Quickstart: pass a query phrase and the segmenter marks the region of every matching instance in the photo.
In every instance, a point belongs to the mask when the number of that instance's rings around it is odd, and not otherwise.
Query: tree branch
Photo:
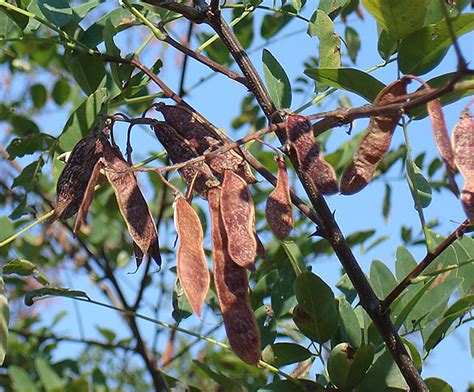
[[[466,220],[454,231],[437,247],[431,253],[427,253],[423,259],[387,296],[382,302],[382,306],[381,308],[382,312],[386,312],[395,299],[404,291],[404,289],[410,285],[412,280],[421,274],[437,257],[441,255],[443,251],[447,249],[453,242],[462,237],[471,225],[468,219]]]

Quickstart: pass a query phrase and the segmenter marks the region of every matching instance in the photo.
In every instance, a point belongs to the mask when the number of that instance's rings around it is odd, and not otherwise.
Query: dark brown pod
[[[464,184],[460,198],[464,209],[470,221],[474,223],[474,122],[470,110],[466,108],[463,112],[461,118],[455,126],[452,135],[452,143],[454,154],[454,160],[455,164],[464,178]]]
[[[353,161],[347,166],[342,174],[340,188],[341,193],[349,195],[359,192],[370,182],[377,167],[389,150],[393,133],[402,115],[391,116],[381,115],[372,117],[367,130],[361,142]],[[406,86],[409,82],[408,78],[403,78],[388,85],[379,93],[374,102],[375,106],[382,106],[390,103],[400,96],[406,94]]]
[[[162,113],[167,123],[173,127],[195,150],[200,155],[211,152],[223,146],[222,142],[214,137],[211,131],[203,124],[199,120],[193,112],[187,108],[175,105],[166,105],[162,103],[157,105],[157,109]],[[248,165],[239,154],[231,150],[215,156],[211,156],[206,160],[214,175],[222,182],[225,169],[232,169],[249,184],[257,182]]]
[[[72,151],[66,164],[57,182],[57,199],[55,211],[55,218],[65,220],[76,214],[83,200],[89,180],[94,170],[96,164],[102,155],[102,144],[100,140],[94,136],[90,135],[85,137],[78,142]]]
[[[185,139],[170,125],[164,122],[158,121],[154,121],[152,124],[155,134],[167,152],[170,159],[174,164],[182,163],[199,156],[197,152],[186,139]],[[206,199],[208,184],[215,185],[216,181],[207,164],[202,161],[191,166],[179,169],[179,173],[185,182],[190,185],[194,182],[194,190]]]
[[[174,217],[174,221],[179,240],[176,261],[178,277],[185,294],[194,312],[199,316],[201,316],[202,307],[208,291],[210,283],[210,277],[203,247],[203,232],[200,220],[197,214],[188,202],[182,197],[178,197],[175,202]]]
[[[299,169],[303,172],[310,178],[314,185],[322,194],[327,195],[336,194],[338,190],[335,171],[330,164],[325,161],[319,143],[316,142],[311,124],[308,119],[304,116],[293,114],[288,114],[286,118],[286,130],[289,146],[296,156],[298,161]]]
[[[267,221],[272,231],[278,239],[283,240],[289,235],[294,225],[293,207],[291,201],[289,183],[285,163],[283,158],[279,157],[277,161],[278,163],[278,170],[277,183],[275,188],[268,198],[267,200],[265,212]]]
[[[135,175],[119,150],[111,146],[106,139],[103,143],[104,148],[103,155],[106,175],[108,180],[112,186],[122,215],[127,225],[128,230],[134,242],[135,254],[138,267],[141,263],[144,254],[151,256],[159,266],[161,263],[157,230],[145,199],[138,185]]]
[[[254,265],[257,249],[257,244],[255,236],[255,212],[252,198],[245,181],[231,170],[226,170],[224,176],[221,193],[221,212],[224,226],[227,234],[229,255],[235,263],[245,268],[254,269]]]
[[[208,193],[208,198],[211,221],[212,243],[212,250],[214,266],[214,280],[227,336],[231,347],[238,357],[247,363],[255,365],[259,362],[261,355],[260,347],[261,343],[259,329],[253,312],[250,303],[247,274],[246,270],[233,262],[228,252],[227,238],[221,215],[221,197],[219,188],[211,188]]]
[[[77,213],[73,229],[73,233],[76,234],[78,233],[83,223],[87,222],[86,221],[88,211],[93,199],[95,187],[97,183],[99,177],[100,171],[103,167],[103,163],[99,160],[95,165],[92,172],[87,185],[82,202]]]

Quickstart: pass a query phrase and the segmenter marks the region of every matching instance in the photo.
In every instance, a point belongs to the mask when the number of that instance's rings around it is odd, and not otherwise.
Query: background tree
[[[454,151],[443,136],[437,98],[446,108],[448,127],[454,126],[474,90],[473,73],[465,56],[472,53],[472,35],[474,15],[467,10],[468,1],[446,2],[441,0],[399,1],[302,1],[224,3],[143,1],[139,2],[0,0],[2,96],[0,111],[2,131],[0,253],[4,261],[0,319],[0,357],[4,358],[0,381],[5,390],[165,390],[170,388],[248,390],[411,390],[453,390],[445,380],[424,376],[433,354],[461,329],[464,348],[441,360],[446,367],[474,347],[474,330],[465,328],[472,321],[474,244],[458,197],[457,183],[463,183],[462,204],[472,219],[472,118],[467,110],[456,127]],[[262,344],[256,347],[237,334],[226,343],[216,287],[212,284],[199,319],[191,315],[195,297],[177,281],[173,195],[187,188],[173,164],[183,155],[175,150],[190,143],[176,133],[166,142],[161,117],[176,128],[158,103],[178,104],[215,139],[221,149],[204,160],[243,157],[252,167],[259,183],[249,186],[256,208],[256,228],[268,255],[257,259],[254,270],[249,272],[251,309],[236,309],[235,321],[247,310],[256,317]],[[56,186],[69,152],[87,136],[113,127],[113,138],[135,170],[159,233],[162,263],[160,271],[149,257],[135,270],[133,241],[140,245],[144,235],[129,230],[135,215],[127,215],[121,196],[130,190],[113,180],[114,175],[134,179],[131,170],[114,170],[104,152],[102,166],[86,225],[73,227],[72,219],[51,222],[56,204]],[[265,204],[276,183],[278,147],[286,156],[296,219],[290,236],[282,241],[284,235],[265,221]],[[211,223],[206,201],[195,195],[192,205],[203,225],[205,254],[211,256]],[[323,197],[340,183],[342,193],[355,193],[350,170],[354,155],[366,187],[356,195]],[[202,152],[178,168],[204,174]],[[257,367],[243,362],[247,349],[262,355]],[[84,181],[93,171],[88,158],[79,160]],[[183,250],[184,229],[178,217],[179,250]],[[374,128],[384,147],[375,150]],[[440,153],[432,146],[432,124]],[[375,161],[367,165],[369,153],[378,152]],[[470,380],[467,372],[459,383],[465,387]],[[407,93],[399,87],[412,81]],[[319,144],[310,135],[308,119]],[[314,152],[320,145],[325,159]],[[252,238],[238,248],[248,248]]]

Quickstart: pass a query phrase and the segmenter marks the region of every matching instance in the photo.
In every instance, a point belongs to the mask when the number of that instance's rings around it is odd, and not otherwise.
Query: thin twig
[[[382,311],[386,312],[395,299],[410,285],[412,280],[418,276],[445,250],[455,241],[463,236],[466,231],[470,226],[469,220],[466,220],[455,230],[439,245],[430,253],[428,253],[412,271],[392,290],[382,302]]]

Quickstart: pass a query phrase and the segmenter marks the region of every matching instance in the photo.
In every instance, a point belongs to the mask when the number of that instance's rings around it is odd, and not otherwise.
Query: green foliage
[[[228,100],[226,87],[204,94],[199,88],[219,74],[179,54],[163,41],[162,25],[171,37],[193,50],[203,42],[202,54],[247,78],[232,55],[225,40],[215,38],[212,24],[196,22],[189,30],[189,21],[178,13],[141,2],[70,1],[52,0],[0,1],[0,70],[5,91],[0,106],[0,128],[2,133],[0,191],[0,256],[3,261],[0,285],[0,389],[8,391],[146,391],[157,389],[157,378],[166,389],[185,390],[319,391],[336,389],[361,391],[406,390],[408,386],[352,284],[353,272],[342,269],[335,285],[325,273],[326,263],[342,257],[303,214],[295,211],[295,227],[287,241],[276,240],[264,220],[265,203],[272,188],[261,176],[250,188],[256,207],[256,230],[269,256],[257,259],[256,270],[248,271],[250,303],[260,332],[262,359],[258,367],[243,363],[227,345],[216,289],[212,283],[201,320],[194,317],[174,267],[176,252],[172,205],[176,190],[186,190],[175,169],[165,177],[176,189],[166,187],[153,169],[171,164],[143,118],[163,119],[149,106],[165,98],[162,82],[172,88],[182,82],[181,96],[220,129],[230,124],[226,134],[234,140],[264,128],[276,118],[265,119],[251,84],[236,87],[242,96]],[[430,88],[444,87],[456,74],[456,68],[445,69],[447,53],[455,53],[448,25],[457,39],[474,31],[474,14],[464,11],[470,1],[319,0],[246,1],[222,4],[222,17],[232,23],[231,30],[262,76],[274,106],[283,114],[294,104],[302,105],[294,111],[311,114],[356,106],[354,94],[371,104],[379,92],[401,74],[430,75]],[[387,223],[401,224],[392,231],[339,214],[340,195],[333,196],[336,217],[355,258],[360,263],[376,296],[382,301],[419,265],[421,244],[431,251],[445,242],[446,226],[438,226],[439,211],[434,210],[449,187],[442,160],[428,151],[413,151],[399,139],[381,161],[368,188],[380,189],[379,204],[370,205]],[[111,140],[137,168],[147,167],[148,174],[135,173],[158,227],[163,263],[159,271],[146,259],[136,272],[132,244],[111,188],[100,173],[88,217],[81,230],[72,234],[72,221],[52,222],[57,182],[65,157],[84,136],[92,134],[103,116],[117,114]],[[420,371],[449,336],[471,321],[474,308],[474,241],[470,232],[455,238],[426,269],[412,278],[386,311],[416,367]],[[324,132],[317,137],[323,155],[339,177],[359,149],[363,128],[355,122],[342,129]],[[270,171],[276,174],[275,149],[289,152],[271,133],[263,138],[273,149],[254,141],[244,146]],[[440,97],[443,106],[450,104],[460,113],[465,99],[474,93],[474,75],[465,75]],[[205,253],[212,260],[209,218],[206,201],[196,197],[193,202],[205,230]],[[406,134],[411,137],[411,126],[428,115],[425,103],[403,111]],[[297,180],[296,169],[287,159],[291,188],[306,202],[308,198]],[[430,391],[453,391],[446,381],[432,377],[424,379]],[[414,202],[401,206],[400,181],[405,175]],[[130,128],[130,146],[125,145],[129,117],[141,123]],[[223,111],[229,123],[219,123],[212,109]],[[350,204],[354,211],[366,200],[363,193]],[[286,39],[292,39],[293,51],[279,50]],[[421,217],[418,227],[399,213]],[[474,328],[469,329],[470,350],[474,358]],[[378,38],[373,48],[368,48],[366,33]],[[409,88],[420,96],[425,86]],[[143,64],[140,68],[128,63],[132,59]],[[363,61],[370,69],[355,69]],[[301,67],[287,67],[298,60]],[[444,4],[450,19],[445,21]],[[471,67],[469,53],[463,53]],[[449,127],[458,120],[450,117]]]

